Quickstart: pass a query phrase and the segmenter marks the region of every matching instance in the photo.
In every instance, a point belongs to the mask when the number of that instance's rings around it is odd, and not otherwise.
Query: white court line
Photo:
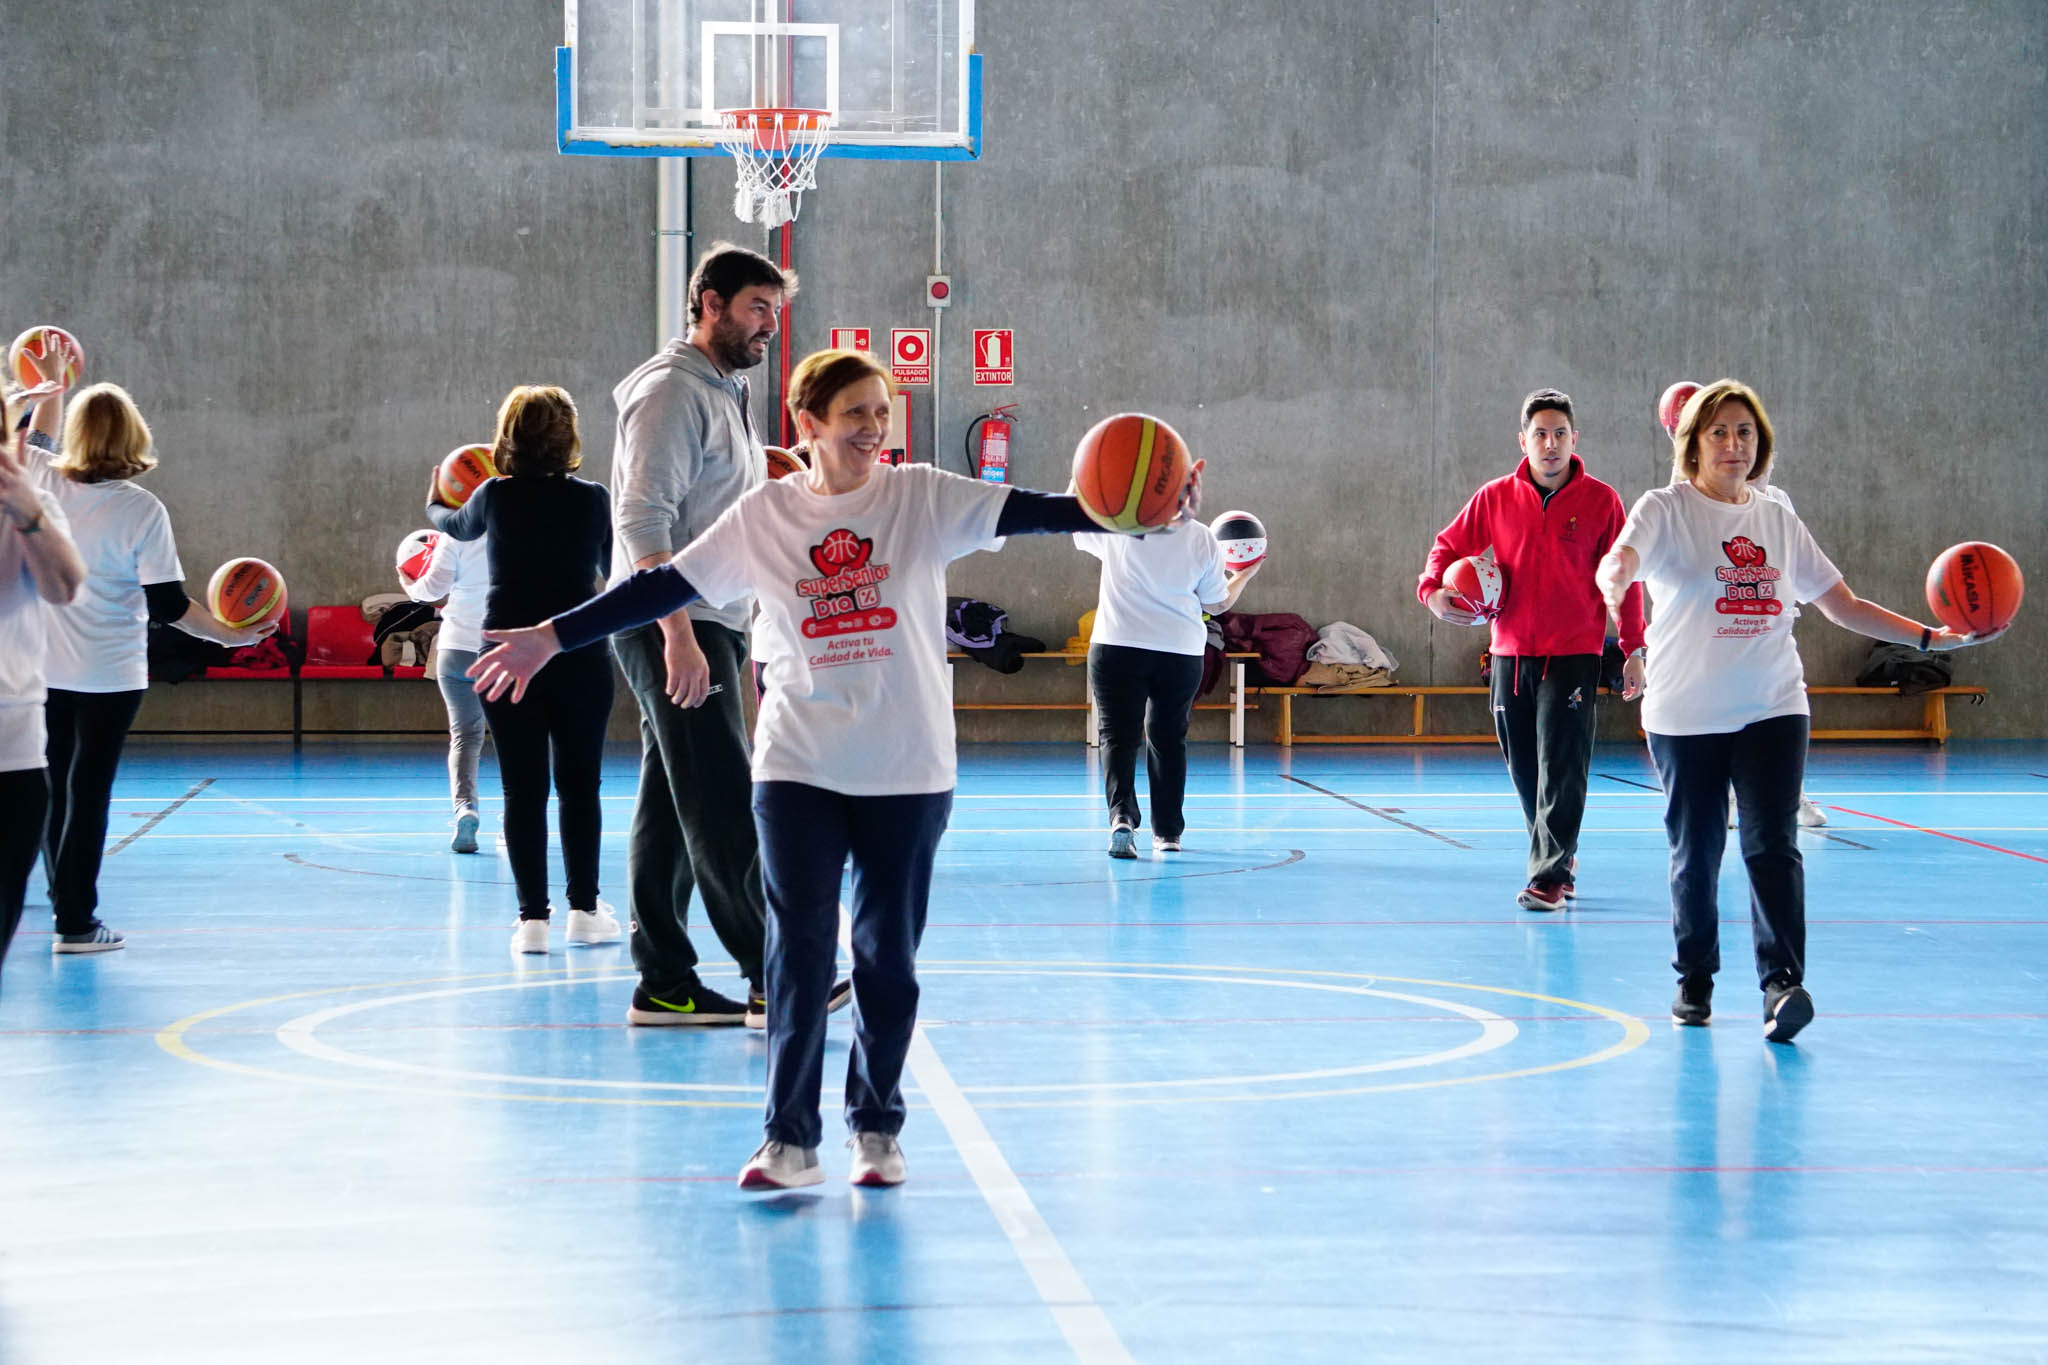
[[[318,841],[336,843],[365,840],[446,842],[446,832],[397,830],[342,832],[309,830],[296,833],[267,833],[161,834],[152,832],[148,840],[153,844],[175,841]],[[1236,839],[1270,835],[1321,833],[1407,838],[1414,836],[1414,830],[1363,823],[1343,826],[1274,826],[1252,825],[1208,827],[1208,832],[1226,833]],[[1074,827],[1026,826],[948,829],[949,837],[990,836],[1009,838],[1038,835],[1100,835],[1098,825]],[[1443,834],[1527,836],[1524,826],[1461,826],[1432,824],[1430,831]],[[1943,823],[1938,833],[2048,833],[2048,826],[1968,826]],[[1856,832],[1871,834],[1900,831],[1901,827],[1885,824],[1831,822],[1826,828],[1829,833]],[[1664,834],[1660,825],[1584,828],[1581,834]],[[627,840],[630,831],[604,831],[603,841]]]
[[[1135,1358],[1129,1353],[976,1112],[939,1057],[922,1024],[915,1026],[906,1061],[910,1074],[946,1130],[969,1173],[1077,1359],[1087,1365],[1135,1365]],[[839,930],[840,947],[851,954],[851,918],[842,903]]]
[[[1939,791],[1920,790],[1831,791],[1808,788],[1806,795],[1822,802],[1863,800],[1875,797],[1904,797],[1938,799],[1971,798],[2026,798],[2048,801],[2048,790]],[[1433,809],[1429,802],[1480,800],[1516,802],[1516,793],[1498,790],[1480,790],[1467,792],[1441,791],[1424,792],[1338,793],[1353,799],[1417,810]],[[315,805],[370,804],[393,807],[448,808],[448,797],[442,794],[415,797],[385,796],[267,797],[260,805],[310,804]],[[1100,791],[1071,794],[1044,794],[956,793],[955,802],[1056,802],[1072,804],[1100,805]],[[1231,802],[1284,801],[1313,805],[1318,794],[1284,792],[1186,793],[1185,801]],[[1596,790],[1589,792],[1589,802],[1663,800],[1661,791]],[[259,805],[255,798],[228,796],[200,797],[186,803],[187,807],[209,804]],[[166,799],[164,794],[115,793],[112,801],[135,803]],[[633,795],[600,796],[605,803],[630,804],[638,799]]]

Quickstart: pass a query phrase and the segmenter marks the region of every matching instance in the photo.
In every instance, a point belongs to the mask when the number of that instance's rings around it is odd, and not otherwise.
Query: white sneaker
[[[906,1180],[906,1165],[900,1144],[894,1135],[871,1132],[857,1132],[849,1138],[846,1145],[853,1153],[848,1182],[856,1186],[883,1187],[900,1185]]]
[[[749,1190],[798,1188],[822,1183],[825,1177],[815,1147],[807,1148],[768,1139],[743,1167],[738,1179],[738,1187]]]
[[[477,832],[481,821],[474,810],[465,809],[457,816],[450,847],[455,853],[474,854],[478,852]]]
[[[548,920],[522,919],[518,923],[511,941],[512,952],[526,954],[544,954],[548,953]]]
[[[1108,857],[1120,859],[1132,859],[1136,857],[1134,833],[1130,826],[1118,824],[1110,832],[1108,844]]]
[[[1153,849],[1155,853],[1179,853],[1182,849],[1181,840],[1177,838],[1167,838],[1155,835],[1153,839]]]
[[[1827,825],[1828,817],[1826,813],[1802,794],[1797,815],[1798,824],[1803,827],[1813,828]]]
[[[78,934],[61,934],[53,936],[52,949],[53,954],[88,954],[122,949],[126,946],[123,935],[103,925],[96,925],[92,930]]]
[[[615,942],[622,937],[622,929],[611,906],[600,898],[592,911],[571,909],[567,915],[566,942],[573,944],[592,945]]]

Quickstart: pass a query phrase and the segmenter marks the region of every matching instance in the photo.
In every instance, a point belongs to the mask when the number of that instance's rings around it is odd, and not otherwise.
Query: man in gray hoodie
[[[751,809],[751,774],[743,711],[750,598],[719,609],[697,603],[659,622],[614,636],[613,649],[641,710],[642,766],[627,850],[632,955],[641,977],[626,1017],[634,1025],[765,1025],[762,982],[766,919],[761,867]],[[618,416],[613,469],[614,579],[666,562],[766,475],[765,455],[750,416],[747,371],[765,359],[796,279],[756,252],[718,242],[699,260],[687,287],[689,331],[642,364],[613,390]],[[693,889],[702,896],[710,924],[749,982],[748,1000],[737,1002],[703,985],[685,921]]]

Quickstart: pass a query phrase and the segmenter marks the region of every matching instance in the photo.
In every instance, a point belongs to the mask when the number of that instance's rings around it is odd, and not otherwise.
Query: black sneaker
[[[644,987],[636,986],[627,1014],[628,1024],[646,1026],[739,1026],[744,1023],[747,1011],[744,1005],[721,995],[698,982],[680,991],[671,992],[659,997],[649,993]]]
[[[1798,983],[1773,983],[1765,987],[1763,1035],[1768,1042],[1789,1043],[1814,1018],[1815,1008],[1810,994]]]
[[[1713,983],[1711,977],[1681,978],[1671,1009],[1672,1022],[1682,1025],[1701,1027],[1707,1026],[1710,1020]]]
[[[750,984],[744,1022],[748,1029],[766,1030],[767,1006],[764,993]],[[853,993],[850,979],[839,979],[827,997],[827,1015],[845,1009],[851,1002]]]

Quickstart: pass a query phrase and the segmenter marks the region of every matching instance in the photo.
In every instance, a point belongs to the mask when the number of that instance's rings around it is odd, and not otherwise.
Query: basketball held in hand
[[[230,560],[215,571],[209,583],[206,596],[207,607],[218,620],[233,629],[244,630],[276,620],[287,610],[286,586],[279,571],[264,560],[246,557]]]
[[[442,500],[454,508],[464,505],[482,483],[498,474],[492,458],[492,446],[485,443],[460,447],[445,456],[438,469],[436,483]]]
[[[1665,390],[1658,403],[1657,414],[1659,422],[1668,435],[1674,436],[1685,406],[1701,386],[1691,380],[1682,380],[1672,384]]]
[[[801,451],[775,446],[765,446],[764,451],[766,458],[768,479],[779,480],[793,474],[800,474],[808,470],[808,463]]]
[[[1211,523],[1211,534],[1219,542],[1226,568],[1231,571],[1242,571],[1262,562],[1268,552],[1268,540],[1266,528],[1256,515],[1240,510],[1231,510],[1222,514]]]
[[[1106,530],[1128,533],[1164,527],[1176,516],[1191,465],[1187,445],[1173,428],[1156,417],[1124,412],[1102,420],[1082,437],[1075,450],[1072,469],[1074,488],[1087,515]]]
[[[440,538],[438,533],[421,528],[410,533],[400,542],[396,552],[396,569],[401,578],[408,581],[416,581],[424,575],[430,565]]]
[[[2003,629],[2015,616],[2024,595],[2023,574],[2013,557],[1996,545],[1982,542],[1964,542],[1943,551],[1934,561],[1927,576],[1926,593],[1929,607],[1944,626],[1956,632],[1983,635]]]
[[[1462,558],[1449,565],[1443,577],[1443,586],[1452,593],[1452,605],[1488,622],[1498,617],[1504,600],[1505,587],[1504,574],[1490,553],[1486,555]]]
[[[66,388],[75,387],[83,373],[84,355],[79,343],[64,329],[51,325],[39,325],[22,332],[12,343],[8,352],[9,368],[22,386],[34,386],[42,379],[31,361],[40,361],[49,378],[59,379]],[[61,373],[54,372],[49,362],[62,357]]]

